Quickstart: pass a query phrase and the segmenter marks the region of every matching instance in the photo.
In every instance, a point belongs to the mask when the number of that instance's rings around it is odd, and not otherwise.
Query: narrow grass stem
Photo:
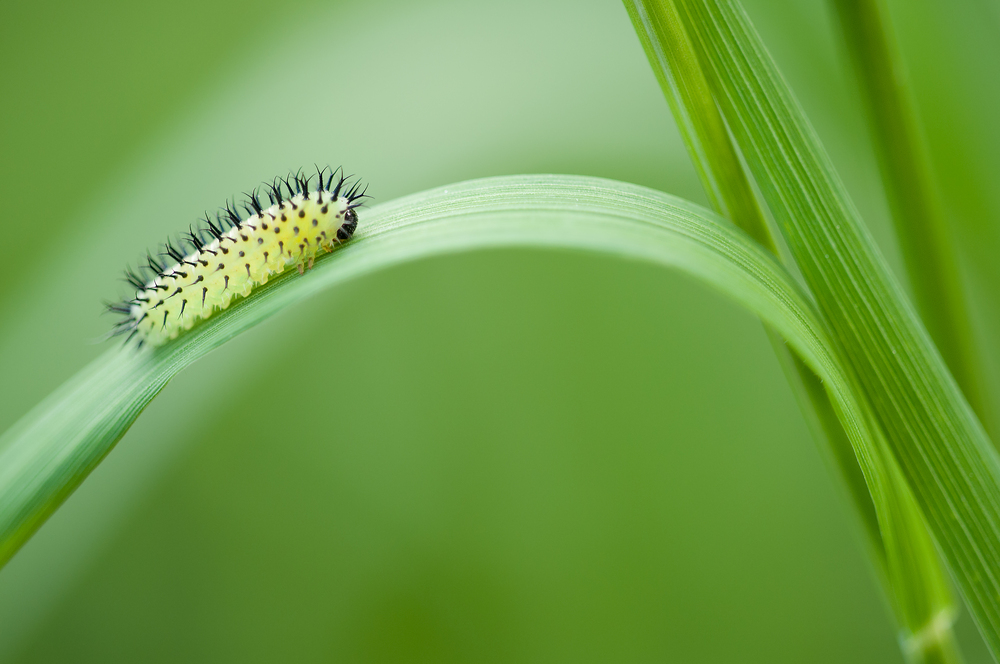
[[[884,0],[831,0],[859,90],[915,303],[930,334],[973,408],[995,435],[995,423],[977,342],[972,328],[967,299],[957,261],[954,244],[922,134],[905,69]]]
[[[625,0],[625,5],[675,119],[712,206],[719,214],[733,222],[775,255],[778,253],[774,239],[715,101],[688,34],[681,21],[673,0]]]

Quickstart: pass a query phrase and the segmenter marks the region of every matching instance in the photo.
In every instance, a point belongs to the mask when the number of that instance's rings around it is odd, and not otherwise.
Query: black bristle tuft
[[[342,173],[342,166],[338,166],[338,169],[334,170],[331,170],[331,172],[325,188],[328,191],[330,191],[332,186],[333,180],[338,171]]]
[[[204,230],[209,233],[217,240],[221,240],[222,236],[222,232],[221,228],[211,221],[211,219],[206,216],[205,220],[204,220],[207,226]]]
[[[179,263],[184,263],[184,257],[176,247],[172,244],[172,240],[168,239],[166,243],[163,244],[164,252],[160,255],[166,255],[173,259]]]
[[[188,242],[196,251],[201,252],[204,247],[204,243],[198,235],[194,231],[193,227],[189,225],[189,229],[185,237]]]
[[[251,216],[254,214],[260,215],[263,210],[258,197],[258,190],[255,188],[249,193],[244,192],[247,197],[249,205],[253,208],[250,212]]]
[[[148,251],[146,257],[148,268],[154,272],[157,276],[162,276],[164,272],[164,266],[160,264],[157,260],[153,258],[151,254]]]
[[[353,201],[356,196],[357,190],[360,186],[361,182],[360,178],[354,182],[350,189],[345,193],[345,197],[349,201]]]
[[[283,203],[283,196],[280,187],[276,178],[272,183],[268,185],[273,204],[282,205]]]
[[[360,186],[360,179],[356,186],[347,196],[351,204],[358,200],[369,197],[366,194],[368,186],[366,183],[364,190],[361,191],[361,193],[357,193],[357,187]],[[352,205],[352,207],[356,207],[361,205],[361,202],[356,205]]]
[[[131,285],[136,289],[141,291],[145,289],[145,283],[141,277],[127,265],[124,273],[125,277],[125,281]]]
[[[229,223],[232,228],[238,228],[242,223],[242,218],[234,209],[236,205],[234,200],[231,205],[229,201],[227,201],[223,210],[226,222]],[[220,215],[220,219],[222,219],[222,215]]]
[[[347,178],[344,174],[341,168],[341,174],[339,178],[338,182],[335,188],[332,192],[334,199],[338,198],[342,188]]]

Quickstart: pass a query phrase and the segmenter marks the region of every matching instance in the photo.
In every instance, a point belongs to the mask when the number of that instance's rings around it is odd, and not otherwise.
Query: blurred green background
[[[479,661],[902,662],[851,515],[808,432],[757,320],[689,279],[645,266],[559,253],[510,250],[434,259],[357,281],[273,318],[182,373],[147,410],[110,456],[0,574],[0,662],[214,661]],[[116,279],[124,263],[231,195],[298,166],[341,164],[368,180],[375,202],[459,180],[498,174],[560,172],[626,179],[704,203],[704,196],[623,7],[611,1],[247,2],[204,0],[154,4],[108,1],[0,4],[0,201],[0,430],[8,426],[107,346],[90,343],[108,328],[99,304],[123,291]],[[994,75],[996,18],[987,4],[947,8],[900,0],[892,5],[967,268],[981,333],[996,339],[1000,198],[990,187],[1000,154]],[[752,0],[747,7],[824,140],[892,265],[898,260],[863,122],[823,3],[810,0]],[[988,661],[966,617],[958,626],[970,661]],[[324,359],[303,367],[302,348]]]

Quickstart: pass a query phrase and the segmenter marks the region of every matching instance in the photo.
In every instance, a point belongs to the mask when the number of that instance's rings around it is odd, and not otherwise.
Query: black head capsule
[[[358,220],[356,213],[353,209],[348,209],[344,214],[345,221],[338,229],[336,233],[336,238],[341,242],[345,242],[353,237],[353,234],[357,227]]]

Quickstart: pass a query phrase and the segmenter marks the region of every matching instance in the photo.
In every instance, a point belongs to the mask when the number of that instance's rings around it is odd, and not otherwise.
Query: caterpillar
[[[295,265],[301,274],[312,268],[317,254],[334,249],[352,239],[358,223],[356,210],[368,196],[359,179],[351,183],[340,167],[336,171],[317,168],[318,181],[313,187],[312,176],[302,176],[301,171],[265,184],[262,190],[270,200],[270,207],[263,207],[258,188],[251,191],[241,205],[227,201],[213,219],[207,213],[198,228],[191,226],[178,240],[168,239],[157,256],[147,252],[144,263],[136,270],[126,266],[124,280],[136,290],[134,296],[106,305],[107,311],[123,316],[112,328],[108,336],[127,335],[125,344],[136,337],[138,346],[160,346],[220,310],[227,308],[234,298],[246,296],[256,287]]]

